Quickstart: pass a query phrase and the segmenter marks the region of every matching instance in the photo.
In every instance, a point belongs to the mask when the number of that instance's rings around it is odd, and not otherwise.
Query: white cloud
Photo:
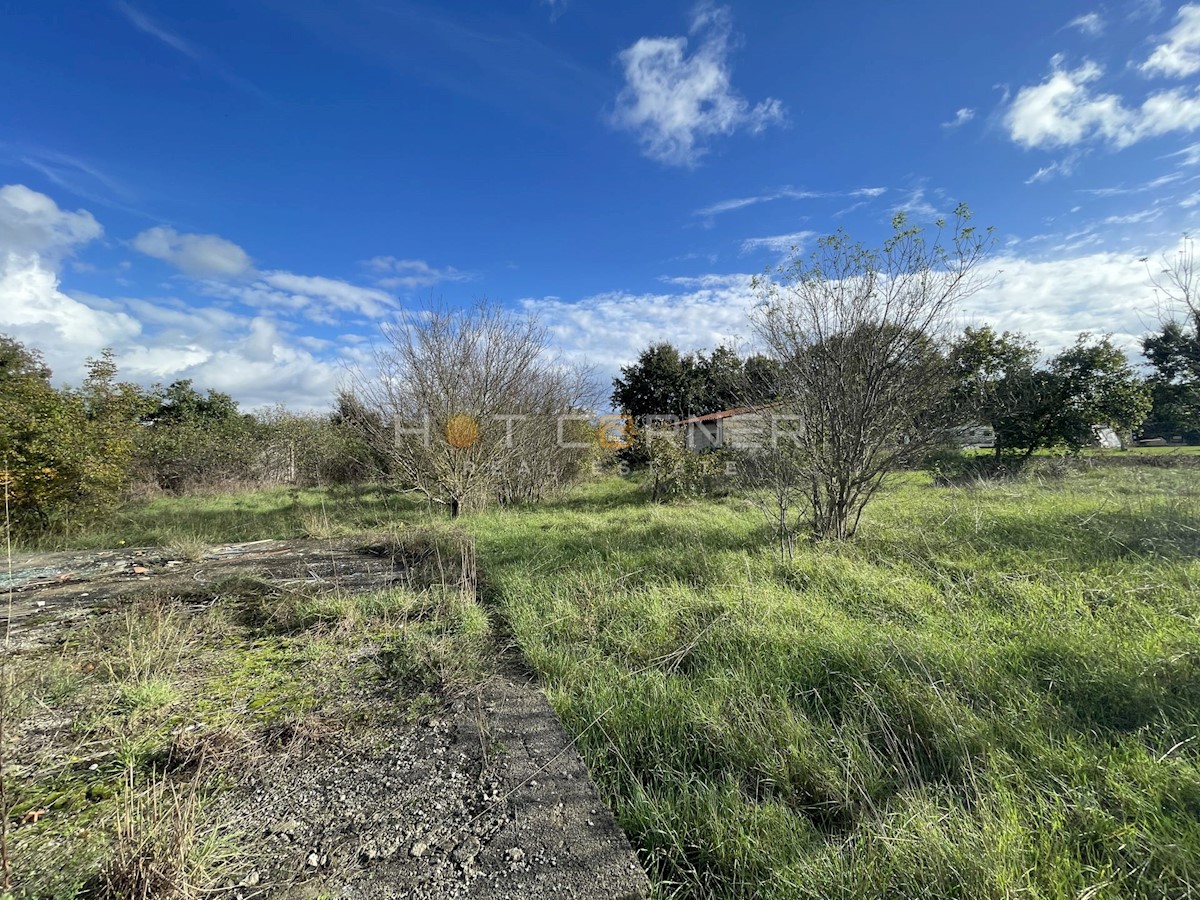
[[[1100,197],[1109,197],[1143,193],[1150,192],[1178,181],[1184,177],[1178,173],[1171,173],[1156,178],[1142,184],[1131,186],[1114,186],[1084,190],[1085,193]]]
[[[73,212],[61,210],[51,198],[19,184],[0,186],[0,254],[32,255],[58,257],[102,235],[103,229],[90,213],[84,210]]]
[[[115,4],[116,9],[121,12],[134,27],[146,34],[151,36],[180,53],[194,60],[198,60],[201,56],[193,47],[180,37],[155,23],[141,12],[121,0],[117,0]]]
[[[751,287],[751,274],[730,274],[678,280],[681,292],[635,294],[624,292],[606,292],[571,303],[556,297],[532,298],[520,301],[523,309],[538,315],[555,345],[569,361],[594,365],[600,378],[615,376],[621,366],[632,363],[643,348],[654,341],[669,341],[684,349],[712,348],[720,344],[737,344],[752,336],[748,316],[756,299]]]
[[[328,407],[341,374],[337,356],[319,356],[302,346],[304,336],[287,334],[286,327],[266,314],[242,315],[223,309],[170,300],[107,299],[63,290],[58,273],[73,251],[102,235],[102,228],[88,211],[65,212],[49,197],[17,184],[0,189],[0,331],[42,351],[59,382],[78,383],[83,377],[85,360],[110,346],[115,352],[122,376],[144,384],[192,377],[200,387],[229,391],[247,407],[282,402],[298,409]],[[326,293],[337,290],[321,283]]]
[[[1180,201],[1180,206],[1184,208],[1193,208],[1200,205],[1200,192],[1196,192]]]
[[[937,218],[942,213],[925,198],[926,191],[924,187],[919,187],[913,189],[891,209],[892,214],[903,213],[907,216],[931,219]]]
[[[59,382],[78,383],[82,378],[84,361],[109,346],[114,350],[122,376],[146,385],[191,377],[199,387],[227,391],[248,408],[282,402],[296,409],[328,409],[342,372],[337,357],[321,357],[300,347],[301,339],[282,332],[280,324],[263,315],[243,316],[225,310],[184,305],[173,309],[166,301],[110,300],[82,295],[69,295],[61,289],[57,273],[37,257],[20,258],[11,254],[0,258],[0,330],[42,351]]]
[[[1104,219],[1104,224],[1109,225],[1119,225],[1140,224],[1158,219],[1163,213],[1162,208],[1152,208],[1122,215],[1113,215],[1109,216]]]
[[[1181,78],[1200,72],[1200,4],[1188,4],[1180,7],[1177,13],[1176,24],[1164,37],[1164,41],[1157,46],[1146,61],[1140,66],[1140,70],[1147,75],[1158,75]]]
[[[181,234],[166,226],[158,226],[142,232],[132,240],[133,247],[144,254],[167,262],[191,276],[225,278],[241,276],[251,272],[251,258],[239,245],[215,235],[207,234]]]
[[[1005,122],[1014,141],[1028,148],[1051,148],[1077,145],[1092,140],[1104,141],[1121,150],[1142,140],[1174,132],[1190,132],[1200,128],[1200,90],[1173,89],[1149,95],[1139,107],[1130,107],[1116,94],[1094,92],[1090,86],[1104,74],[1099,65],[1087,60],[1074,70],[1063,69],[1061,55],[1052,60],[1052,74],[1040,85],[1023,87],[1015,96],[1005,116]]]
[[[864,198],[873,199],[886,193],[888,189],[883,187],[868,187],[856,189],[846,192],[799,190],[790,186],[786,186],[762,194],[719,201],[697,210],[693,214],[698,217],[712,218],[720,214],[764,203],[785,199],[795,200],[825,198]]]
[[[991,323],[1001,329],[1023,331],[1050,353],[1070,345],[1080,332],[1111,333],[1135,358],[1141,336],[1153,325],[1153,300],[1147,288],[1145,270],[1135,253],[1081,252],[1055,259],[1037,260],[1005,255],[986,262],[982,273],[992,281],[962,305],[962,322]],[[554,296],[521,300],[523,309],[538,314],[556,344],[570,360],[595,364],[600,377],[613,376],[651,342],[668,340],[682,349],[711,348],[721,343],[736,343],[753,350],[755,338],[748,318],[757,300],[748,274],[711,274],[662,280],[677,289],[660,293],[607,292],[570,302]]]
[[[0,329],[41,350],[56,374],[80,375],[85,357],[96,354],[106,346],[119,346],[138,339],[142,326],[126,313],[96,308],[69,296],[61,291],[57,274],[51,266],[36,255],[22,256],[10,253],[0,258]]]
[[[284,294],[290,304],[300,308],[314,307],[320,310],[334,309],[339,311],[359,313],[370,318],[378,318],[392,313],[398,307],[395,299],[384,291],[356,285],[342,281],[319,276],[303,276],[284,271],[263,272],[255,288],[265,285]]]
[[[612,119],[615,126],[637,133],[646,155],[667,165],[694,166],[707,151],[704,143],[712,137],[731,134],[743,127],[757,133],[785,118],[781,101],[769,98],[753,106],[732,87],[729,55],[734,41],[730,9],[702,2],[693,10],[690,34],[696,45],[689,56],[687,36],[642,38],[618,55],[627,81],[618,97]]]
[[[970,108],[960,108],[956,113],[952,120],[942,123],[942,127],[948,129],[954,129],[966,124],[975,118],[975,110]]]
[[[1040,261],[1007,256],[989,261],[984,273],[996,276],[990,285],[966,301],[964,312],[969,320],[994,324],[997,328],[1024,332],[1052,353],[1072,343],[1079,332],[1109,333],[1135,357],[1141,337],[1151,326],[1154,304],[1146,284],[1146,271],[1135,254],[1101,252]]]
[[[1105,28],[1105,22],[1102,16],[1097,12],[1093,11],[1079,16],[1068,23],[1068,27],[1077,29],[1082,33],[1088,36],[1093,37],[1101,35]]]
[[[1071,154],[1062,159],[1040,168],[1026,180],[1025,185],[1044,182],[1059,176],[1068,176],[1073,173],[1079,158],[1079,154]]]
[[[472,273],[464,272],[450,266],[439,269],[420,259],[402,259],[391,256],[379,256],[367,261],[366,265],[379,275],[377,282],[381,287],[392,289],[401,288],[410,290],[435,285],[442,282],[457,282],[469,280],[474,277]]]
[[[741,244],[741,253],[746,254],[762,249],[766,249],[775,252],[785,253],[795,248],[802,250],[805,244],[815,236],[815,232],[809,231],[800,231],[793,233],[745,239]]]
[[[1181,150],[1167,155],[1167,158],[1182,157],[1180,165],[1189,166],[1200,165],[1200,142],[1189,145]]]

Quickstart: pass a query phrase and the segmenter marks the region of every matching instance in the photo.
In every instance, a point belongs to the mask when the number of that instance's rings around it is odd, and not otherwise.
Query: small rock
[[[411,846],[409,853],[410,857],[419,858],[428,852],[429,847],[428,843],[421,841],[417,841]]]
[[[461,865],[465,865],[473,860],[479,853],[481,846],[480,841],[475,836],[469,836],[454,849],[451,855],[453,860]]]
[[[297,830],[301,827],[301,823],[297,820],[293,819],[275,823],[268,828],[269,834],[285,835],[289,837],[294,836]]]
[[[261,880],[261,876],[258,871],[254,871],[245,877],[239,884],[239,886],[246,887],[253,887],[258,885]]]
[[[514,847],[505,851],[505,859],[510,862],[517,863],[524,861],[525,857],[525,852],[520,847]]]

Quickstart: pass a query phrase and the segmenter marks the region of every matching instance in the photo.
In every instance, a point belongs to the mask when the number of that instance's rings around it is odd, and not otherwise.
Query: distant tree
[[[745,362],[743,369],[744,382],[742,403],[746,405],[757,405],[770,403],[778,399],[781,376],[779,364],[768,356],[761,354],[751,355]]]
[[[636,363],[622,368],[620,377],[613,380],[612,404],[619,410],[639,421],[649,416],[672,416],[685,417],[692,414],[700,387],[701,377],[693,357],[682,355],[671,343],[662,342],[651,345],[641,352]]]
[[[1022,422],[1041,414],[1042,393],[1036,385],[1035,373],[1039,352],[1037,345],[1019,333],[1005,332],[999,335],[991,326],[967,327],[961,336],[951,344],[949,362],[954,383],[949,396],[948,421],[955,425],[965,426],[977,422],[991,426],[997,435],[1010,435]],[[1002,438],[995,443],[995,454],[1000,455],[1005,448]]]
[[[228,394],[210,389],[205,395],[194,389],[192,379],[183,379],[173,382],[165,388],[157,388],[154,393],[155,403],[143,419],[149,424],[166,424],[171,425],[209,423],[226,423],[240,416],[237,402]]]
[[[1152,411],[1142,430],[1146,436],[1182,437],[1190,442],[1200,442],[1200,275],[1196,268],[1193,240],[1185,234],[1180,250],[1173,256],[1163,256],[1159,273],[1150,272],[1150,281],[1159,300],[1160,331],[1143,338],[1143,351],[1154,372],[1150,380]]]
[[[145,407],[145,397],[135,385],[116,382],[116,367],[110,350],[87,362],[88,376],[78,389],[56,389],[51,382],[51,373],[36,350],[29,350],[13,338],[0,335],[0,460],[14,529],[19,535],[66,528],[108,511],[118,500],[129,479],[138,420]]]
[[[760,354],[745,360],[731,346],[719,345],[708,354],[701,350],[683,354],[669,342],[649,345],[640,355],[636,364],[622,368],[620,378],[614,379],[614,388],[611,398],[614,407],[637,420],[652,416],[686,417],[769,402],[776,397],[779,377],[778,366],[769,358]]]
[[[1063,350],[1052,359],[1047,374],[1049,401],[1046,405],[1038,446],[1063,445],[1073,451],[1095,444],[1095,426],[1108,426],[1120,435],[1128,435],[1140,425],[1150,410],[1150,396],[1146,384],[1130,364],[1124,352],[1107,336],[1094,340],[1087,333],[1079,335],[1075,344]],[[1033,444],[1026,436],[1024,453],[1028,455]],[[1037,436],[1039,423],[1035,420],[1033,433]],[[1005,444],[1015,444],[1011,437],[1006,437]]]
[[[140,432],[138,455],[144,476],[168,491],[179,493],[199,487],[258,480],[265,436],[255,417],[241,413],[236,400],[228,394],[213,390],[201,394],[189,378],[173,382],[165,388],[158,386],[151,393],[152,403],[142,419],[146,427]]]
[[[743,360],[734,349],[720,344],[707,356],[702,352],[695,353],[695,368],[698,380],[692,399],[695,414],[701,414],[727,409],[746,403],[746,380]]]
[[[938,221],[939,238],[930,245],[919,228],[909,226],[902,214],[893,219],[893,233],[877,250],[853,241],[842,231],[822,239],[811,257],[794,256],[754,284],[761,301],[755,314],[756,327],[780,367],[780,405],[774,415],[791,414],[797,423],[788,439],[796,443],[796,472],[814,536],[844,540],[854,534],[863,510],[889,475],[938,439],[937,416],[953,383],[939,347],[958,302],[980,286],[976,271],[991,243],[990,233],[971,227],[969,209],[958,207],[947,244],[940,240],[945,223]]]
[[[956,382],[950,401],[961,425],[964,417],[973,417],[994,427],[996,455],[1014,455],[1027,460],[1036,450],[1060,447],[1074,452],[1096,443],[1095,426],[1109,426],[1119,434],[1129,434],[1141,423],[1149,409],[1149,391],[1124,354],[1107,336],[1097,339],[1082,333],[1074,345],[1061,351],[1044,366],[1038,366],[1039,348],[1022,335],[1005,332],[1001,336],[988,326],[968,329],[951,347],[950,359]]]

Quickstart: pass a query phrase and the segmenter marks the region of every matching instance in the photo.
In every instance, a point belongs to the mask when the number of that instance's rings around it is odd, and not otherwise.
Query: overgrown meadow
[[[612,477],[587,482],[551,504],[496,509],[460,521],[477,545],[483,606],[501,652],[517,650],[549,695],[635,845],[661,897],[1187,897],[1200,887],[1200,474],[1193,459],[1126,458],[1120,466],[1110,459],[1040,467],[1020,478],[946,487],[917,472],[899,476],[868,511],[855,542],[801,545],[792,560],[782,560],[761,509],[744,496],[650,504],[641,480]],[[195,544],[303,534],[322,536],[422,525],[435,515],[393,492],[270,490],[238,495],[158,500],[126,508],[109,530],[76,534],[74,544]]]

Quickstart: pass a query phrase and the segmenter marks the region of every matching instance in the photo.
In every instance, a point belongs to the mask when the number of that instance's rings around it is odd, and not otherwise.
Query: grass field
[[[1056,475],[965,487],[936,487],[922,474],[904,476],[870,508],[854,544],[807,546],[789,563],[780,561],[760,510],[739,497],[652,506],[636,482],[617,478],[587,483],[556,504],[487,512],[462,523],[476,539],[486,600],[495,620],[538,675],[664,897],[1190,897],[1200,893],[1200,470],[1194,466],[1066,466]],[[112,527],[72,539],[86,545],[198,543],[308,534],[318,536],[427,519],[430,511],[394,494],[278,490],[228,497],[162,500],[128,509]]]

